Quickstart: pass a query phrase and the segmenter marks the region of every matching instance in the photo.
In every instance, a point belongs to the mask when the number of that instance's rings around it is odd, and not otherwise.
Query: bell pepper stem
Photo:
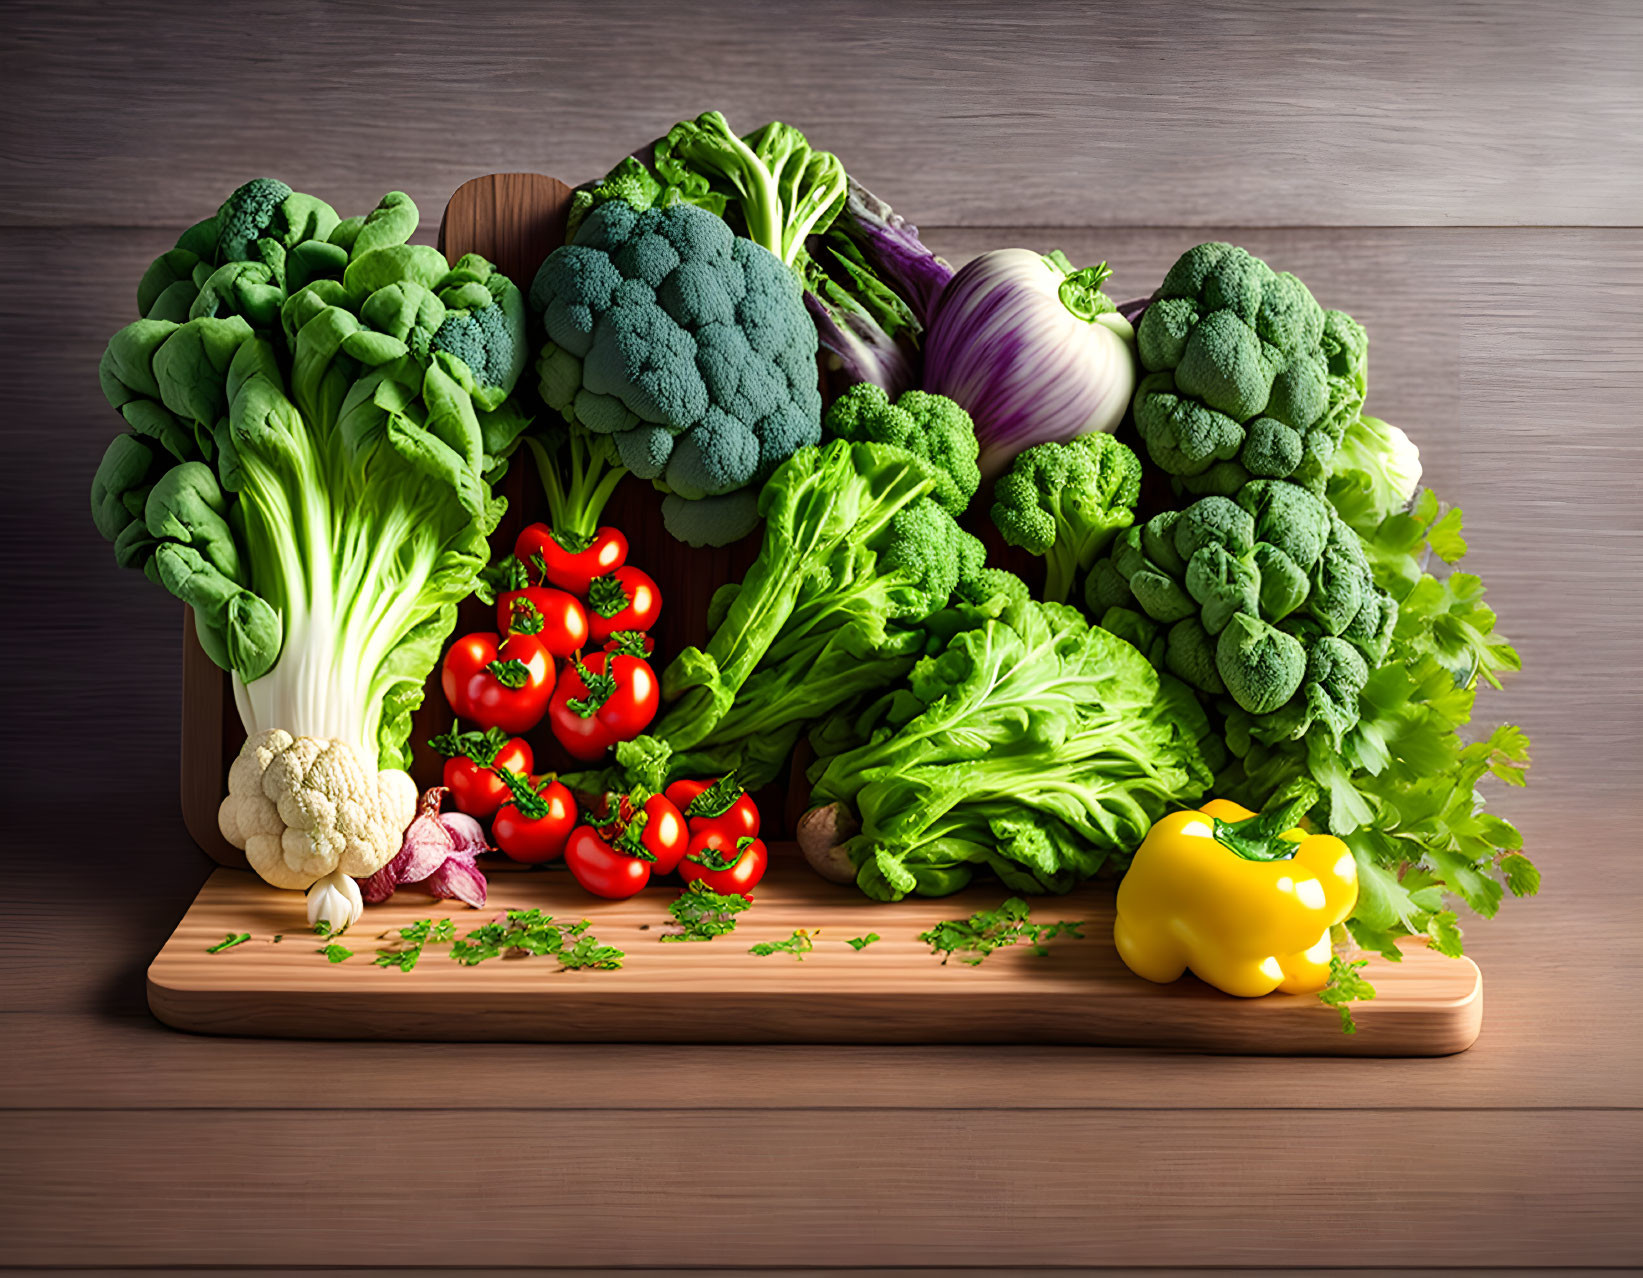
[[[1302,778],[1288,785],[1274,797],[1260,814],[1235,823],[1214,819],[1214,839],[1244,859],[1262,861],[1288,859],[1294,855],[1297,845],[1280,837],[1289,830],[1294,829],[1318,798],[1319,791],[1315,782]]]

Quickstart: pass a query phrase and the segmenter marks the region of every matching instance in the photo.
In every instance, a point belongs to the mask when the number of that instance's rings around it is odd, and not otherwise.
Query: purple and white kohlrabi
[[[937,298],[953,275],[953,268],[921,242],[917,228],[851,178],[843,209],[824,235],[810,237],[805,303],[817,327],[831,397],[854,383],[869,382],[884,388],[892,398],[919,385],[919,340]]]
[[[1076,271],[1060,251],[1047,255],[1014,247],[984,253],[961,268],[937,298],[924,340],[923,389],[954,399],[972,415],[980,445],[979,466],[984,479],[998,475],[1024,449],[1043,442],[1064,442],[1084,433],[1114,431],[1124,416],[1136,383],[1133,325],[1099,288],[1110,273],[1105,264]]]

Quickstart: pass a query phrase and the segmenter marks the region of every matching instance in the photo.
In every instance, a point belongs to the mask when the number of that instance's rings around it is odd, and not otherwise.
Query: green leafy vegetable
[[[853,949],[859,952],[878,940],[883,939],[875,931],[862,937],[850,938],[846,941]]]
[[[469,966],[511,953],[520,955],[557,956],[586,931],[590,924],[585,920],[575,924],[559,923],[538,909],[508,911],[504,918],[490,922],[468,933],[453,945],[451,955],[454,961]]]
[[[904,682],[854,714],[842,714],[810,735],[818,757],[810,772],[813,804],[844,803],[860,833],[843,843],[864,893],[879,899],[948,894],[968,884],[976,868],[989,869],[1016,892],[1063,892],[1133,852],[1153,822],[1171,808],[1195,804],[1210,782],[1212,772],[1199,747],[1209,725],[1188,689],[1153,670],[1141,653],[1065,606],[1027,600],[1009,604],[1000,616],[954,632],[943,647],[917,662]]]
[[[207,952],[215,954],[242,944],[250,940],[250,933],[230,933],[219,943],[208,948]]]
[[[240,287],[234,305],[208,307],[205,288],[181,319],[143,319],[113,336],[101,367],[102,388],[131,431],[113,442],[93,482],[93,515],[122,565],[140,569],[193,607],[200,643],[213,662],[233,673],[236,701],[249,736],[266,729],[344,742],[387,768],[407,765],[410,720],[460,601],[473,589],[504,503],[490,492],[526,419],[508,398],[524,357],[524,304],[516,287],[477,255],[450,266],[435,249],[404,243],[418,221],[414,203],[391,192],[368,217],[339,222],[322,206],[273,183],[218,214],[215,255],[254,254],[270,274],[254,297]],[[269,263],[289,240],[283,278]],[[298,256],[304,285],[289,288]],[[175,299],[180,279],[158,291]]]
[[[343,962],[352,957],[355,952],[337,943],[333,943],[318,948],[316,952],[323,954],[330,963],[334,964]]]
[[[452,942],[455,938],[455,925],[450,919],[443,919],[436,921],[424,919],[415,922],[390,934],[398,938],[398,945],[378,948],[373,965],[396,968],[407,973],[415,968],[426,945]]]
[[[599,970],[613,970],[621,967],[625,953],[618,948],[600,944],[593,936],[584,934],[578,936],[571,947],[559,951],[556,955],[562,969],[573,970],[585,968]]]
[[[1024,943],[1029,944],[1037,956],[1046,955],[1048,943],[1062,935],[1082,939],[1081,922],[1063,921],[1051,924],[1035,924],[1030,921],[1028,905],[1021,898],[1012,897],[995,909],[976,912],[966,920],[945,920],[916,938],[930,946],[932,953],[941,955],[944,966],[956,954],[965,965],[977,966],[996,950]]]
[[[797,961],[803,961],[804,954],[814,950],[813,931],[801,928],[794,931],[790,937],[784,940],[773,942],[761,942],[750,947],[749,953],[759,956],[769,956],[779,952],[791,954]]]

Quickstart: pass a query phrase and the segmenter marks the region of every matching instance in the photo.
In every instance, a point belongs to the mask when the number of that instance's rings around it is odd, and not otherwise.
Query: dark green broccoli
[[[956,517],[963,514],[980,483],[977,461],[979,447],[970,414],[948,397],[915,390],[904,392],[892,403],[884,389],[871,383],[857,383],[840,395],[828,409],[823,426],[827,436],[861,442],[874,442],[899,446],[929,464],[935,485],[931,496]]]
[[[1393,599],[1375,585],[1362,543],[1321,498],[1291,481],[1253,479],[1229,497],[1212,495],[1121,532],[1108,559],[1096,565],[1086,581],[1086,602],[1103,625],[1136,643],[1154,661],[1206,695],[1230,697],[1239,709],[1257,720],[1257,731],[1271,740],[1300,738],[1316,723],[1336,742],[1357,721],[1357,700],[1372,667],[1384,660],[1398,613]]]
[[[721,219],[688,203],[638,211],[620,199],[598,205],[582,224],[573,243],[556,250],[544,261],[531,291],[531,307],[541,316],[548,340],[537,363],[543,400],[576,428],[612,437],[622,466],[685,501],[729,494],[761,482],[791,454],[821,437],[815,330],[804,308],[798,282],[780,261],[751,241],[736,237]],[[663,505],[672,530],[706,534],[718,545],[748,529],[684,527],[676,503]]]
[[[1171,268],[1137,328],[1137,350],[1148,375],[1139,382],[1134,399],[1135,422],[1154,462],[1192,492],[1230,494],[1252,477],[1289,478],[1321,493],[1330,473],[1332,454],[1365,400],[1367,339],[1363,329],[1341,311],[1324,311],[1298,278],[1276,272],[1244,250],[1225,243],[1207,243],[1189,250]]]
[[[428,340],[429,352],[444,352],[461,361],[472,374],[474,385],[468,388],[481,409],[489,410],[501,402],[513,389],[523,371],[526,359],[524,299],[518,287],[484,258],[469,253],[438,281],[437,296],[445,310]]]
[[[1141,466],[1134,452],[1105,433],[1090,433],[1063,443],[1045,442],[1017,454],[1009,471],[996,481],[990,518],[1006,541],[1046,559],[1044,599],[1060,603],[1068,600],[1076,579],[1086,573],[1117,531],[1132,524],[1140,490]]]

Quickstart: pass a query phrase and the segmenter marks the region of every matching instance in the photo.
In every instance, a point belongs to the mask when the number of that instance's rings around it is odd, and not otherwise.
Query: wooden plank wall
[[[1633,811],[1643,732],[1639,404],[1643,399],[1643,8],[1631,3],[910,3],[332,4],[11,3],[0,15],[0,356],[3,378],[4,782],[11,817],[0,950],[0,1264],[22,1267],[493,1267],[1074,1269],[1592,1267],[1643,1264],[1640,869]],[[1547,874],[1543,898],[1466,929],[1487,989],[1484,1037],[1467,1055],[1435,1062],[1275,1061],[1053,1049],[498,1047],[269,1043],[176,1036],[146,1017],[140,973],[210,866],[189,846],[177,809],[178,624],[173,600],[114,566],[87,518],[86,486],[116,422],[96,391],[95,363],[146,262],[246,176],[272,172],[353,212],[394,186],[417,198],[430,242],[445,196],[469,175],[526,168],[580,181],[681,118],[713,106],[747,129],[775,116],[803,126],[955,260],[1013,242],[1114,263],[1119,293],[1143,294],[1185,246],[1234,237],[1370,327],[1372,408],[1410,431],[1441,494],[1464,508],[1474,556],[1528,668],[1486,711],[1524,724],[1537,747],[1531,788],[1501,799]]]

